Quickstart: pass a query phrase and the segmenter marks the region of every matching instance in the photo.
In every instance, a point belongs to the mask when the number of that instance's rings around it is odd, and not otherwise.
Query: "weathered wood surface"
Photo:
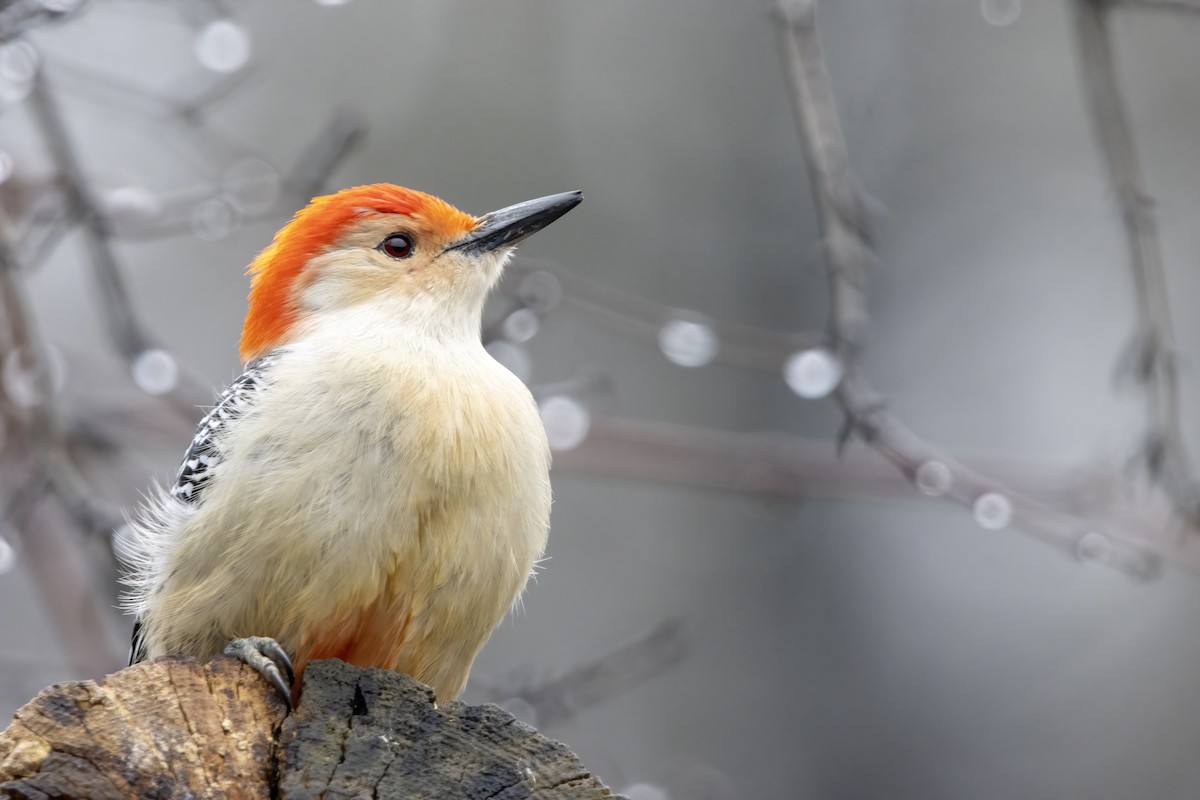
[[[224,656],[204,666],[185,658],[160,659],[116,672],[99,685],[89,681],[51,686],[18,711],[11,726],[0,735],[0,797],[45,800],[49,798],[278,798],[286,800],[325,798],[490,798],[497,800],[595,800],[614,797],[565,746],[545,737],[497,707],[450,702],[435,707],[429,689],[406,676],[329,661],[311,663],[305,672],[302,701],[290,717],[272,688],[252,670]]]

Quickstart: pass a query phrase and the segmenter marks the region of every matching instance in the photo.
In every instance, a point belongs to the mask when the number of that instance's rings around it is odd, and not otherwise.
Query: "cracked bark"
[[[311,663],[304,674],[303,699],[290,717],[271,687],[250,668],[222,656],[203,666],[184,658],[158,659],[111,674],[103,683],[83,682],[51,686],[18,711],[11,726],[0,735],[0,797],[39,800],[46,798],[275,798],[301,800],[329,797],[365,798],[408,797],[585,800],[614,797],[564,745],[547,738],[494,705],[470,706],[457,701],[434,705],[430,690],[406,676],[329,661]]]

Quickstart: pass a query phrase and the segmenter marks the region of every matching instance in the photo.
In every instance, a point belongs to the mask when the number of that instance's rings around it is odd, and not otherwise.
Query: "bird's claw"
[[[255,636],[232,640],[224,650],[225,655],[237,658],[258,672],[278,690],[287,705],[289,713],[293,710],[292,689],[295,679],[293,666],[290,658],[284,649],[272,638]],[[280,669],[280,665],[286,673],[286,679]]]

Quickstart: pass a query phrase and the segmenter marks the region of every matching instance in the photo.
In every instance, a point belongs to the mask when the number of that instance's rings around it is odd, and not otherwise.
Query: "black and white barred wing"
[[[219,463],[221,456],[220,442],[224,432],[246,409],[253,401],[254,395],[261,389],[275,357],[268,355],[251,362],[246,369],[220,396],[215,405],[199,424],[197,431],[178,471],[175,483],[170,492],[171,496],[185,503],[198,504],[201,500],[205,490],[213,476],[213,470]]]
[[[222,438],[231,425],[253,405],[256,396],[266,383],[270,371],[278,356],[269,354],[249,363],[244,372],[227,387],[201,422],[180,466],[168,497],[143,510],[139,519],[132,524],[132,541],[126,543],[125,552],[119,554],[133,569],[128,581],[132,588],[126,598],[126,606],[136,614],[130,656],[130,665],[147,657],[141,634],[141,616],[147,595],[161,582],[163,562],[173,536],[186,517],[202,503],[206,490],[217,475],[222,455]]]

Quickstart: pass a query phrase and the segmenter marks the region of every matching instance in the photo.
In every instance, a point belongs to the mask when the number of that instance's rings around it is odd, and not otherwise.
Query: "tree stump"
[[[51,686],[18,711],[11,726],[0,735],[0,797],[39,800],[51,798],[277,798],[289,800],[324,798],[471,798],[501,800],[595,800],[614,797],[564,745],[547,738],[494,705],[470,706],[455,700],[435,706],[430,689],[410,678],[388,671],[356,667],[336,660],[312,662],[304,672],[302,701],[290,717],[276,692],[256,673],[236,660],[220,657],[203,666],[187,658],[165,658],[136,665],[107,677],[100,685],[90,681]]]

